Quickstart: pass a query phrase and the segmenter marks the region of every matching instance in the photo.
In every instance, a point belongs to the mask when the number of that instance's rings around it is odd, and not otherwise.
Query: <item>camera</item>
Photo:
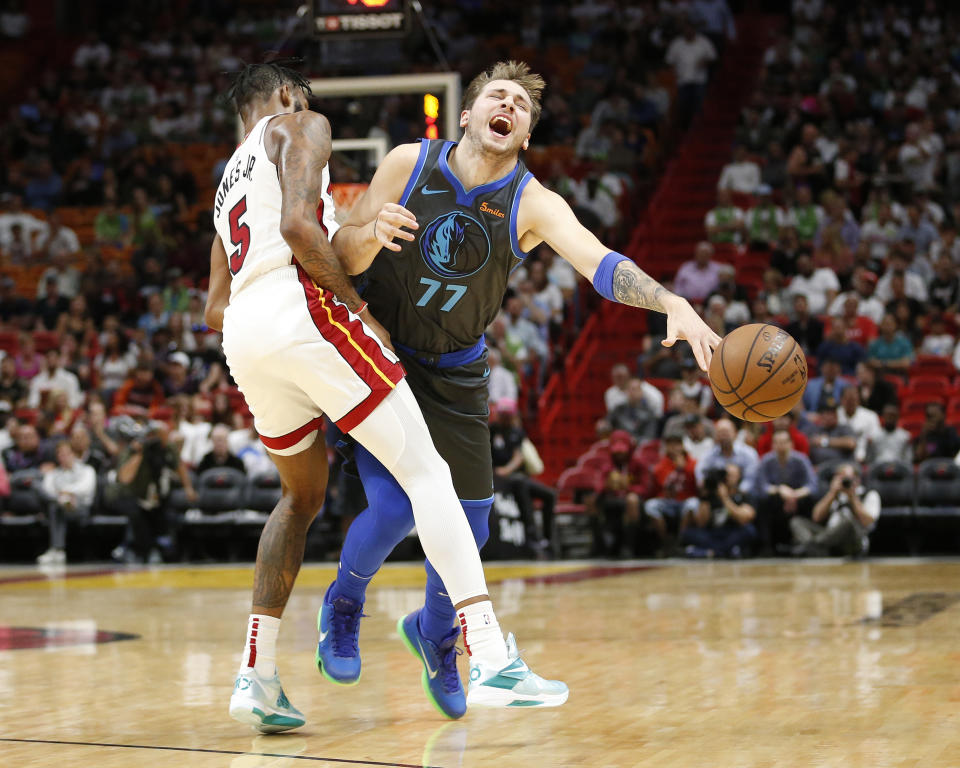
[[[716,468],[707,471],[704,476],[703,486],[705,494],[711,496],[716,495],[719,485],[726,483],[726,470],[723,468]]]
[[[844,477],[841,481],[841,488],[848,490],[852,488],[854,484],[852,478],[848,477]]]

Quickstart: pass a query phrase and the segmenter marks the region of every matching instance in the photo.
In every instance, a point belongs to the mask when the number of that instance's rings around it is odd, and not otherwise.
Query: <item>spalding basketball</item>
[[[807,382],[807,362],[802,349],[788,333],[773,325],[756,323],[739,327],[724,337],[714,352],[709,371],[710,383],[717,401],[734,417],[753,422],[767,422],[790,411],[802,396]]]

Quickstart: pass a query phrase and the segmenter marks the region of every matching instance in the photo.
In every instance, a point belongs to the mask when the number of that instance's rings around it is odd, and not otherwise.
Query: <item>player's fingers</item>
[[[417,226],[415,214],[401,205],[393,203],[387,203],[382,210],[394,213],[399,214],[411,221],[416,228]]]
[[[384,220],[397,227],[409,227],[412,229],[418,229],[418,225],[414,216],[398,212],[381,213],[381,219]]]
[[[398,252],[402,250],[401,245],[388,240],[382,240],[381,238],[380,242],[383,247],[394,252]]]
[[[710,344],[710,339],[704,339],[701,343],[703,353],[703,357],[705,365],[703,369],[706,373],[709,370],[712,360],[713,351]]]
[[[672,347],[677,340],[676,334],[672,334],[668,336],[668,337],[661,341],[662,346],[667,347]]]
[[[706,372],[708,367],[705,360],[703,347],[699,342],[691,345],[694,356],[700,369]]]

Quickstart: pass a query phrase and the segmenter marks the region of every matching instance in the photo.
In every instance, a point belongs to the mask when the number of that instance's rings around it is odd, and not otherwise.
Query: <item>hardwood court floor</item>
[[[875,561],[857,564],[773,562],[700,564],[656,563],[656,567],[613,569],[608,564],[492,565],[487,570],[502,626],[515,631],[531,667],[567,681],[572,693],[566,706],[550,710],[471,710],[462,721],[444,722],[427,702],[419,686],[420,669],[394,634],[395,618],[418,605],[421,573],[415,566],[387,567],[371,588],[361,635],[364,666],[360,685],[341,689],[323,680],[314,669],[315,612],[333,568],[305,567],[280,636],[280,671],[289,697],[308,716],[308,725],[293,734],[257,737],[227,717],[227,703],[241,650],[249,599],[250,567],[168,568],[38,579],[36,570],[0,569],[0,624],[42,631],[0,629],[0,648],[35,647],[0,651],[0,767],[113,768],[117,766],[255,768],[382,766],[530,766],[767,768],[773,766],[871,768],[960,766],[960,561]],[[136,637],[95,644],[96,632],[132,634]]]

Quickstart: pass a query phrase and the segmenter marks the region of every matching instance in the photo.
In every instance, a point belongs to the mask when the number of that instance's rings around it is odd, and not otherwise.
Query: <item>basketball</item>
[[[773,325],[755,323],[740,327],[725,336],[714,352],[708,375],[713,392],[719,403],[734,417],[752,422],[767,422],[790,411],[802,396],[807,382],[807,361],[801,348],[787,332]]]

